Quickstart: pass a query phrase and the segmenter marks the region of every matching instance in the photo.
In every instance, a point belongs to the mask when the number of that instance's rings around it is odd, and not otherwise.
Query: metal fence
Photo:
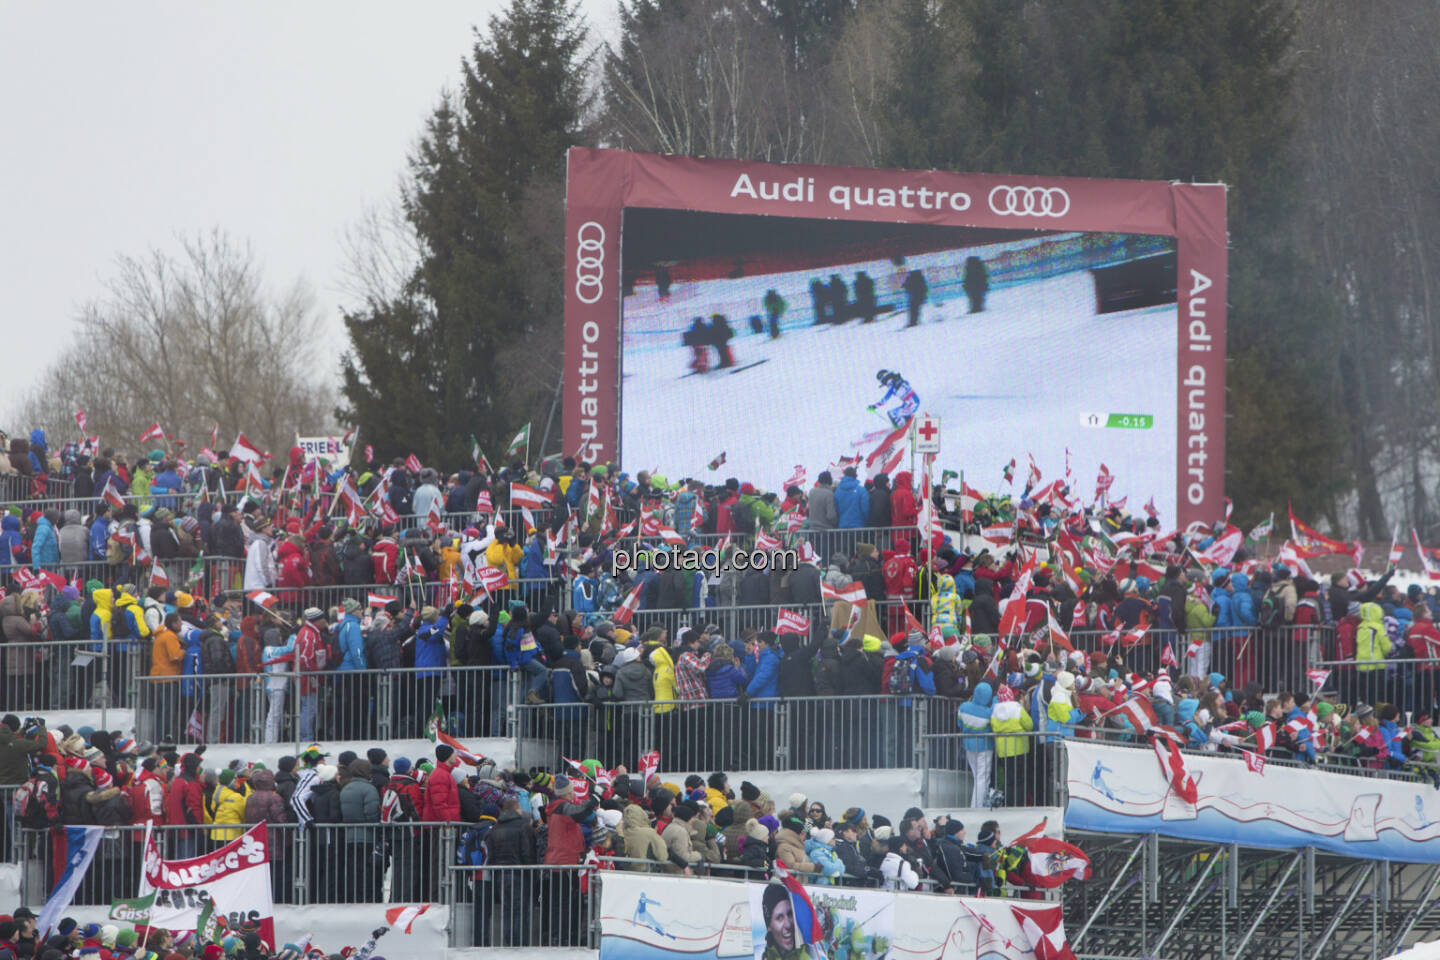
[[[598,948],[598,884],[594,882],[595,869],[579,865],[506,864],[478,866],[460,863],[451,869],[451,945],[461,947],[537,948],[541,947]]]
[[[441,823],[312,824],[303,830],[293,823],[267,823],[271,879],[276,904],[448,902],[452,888],[445,871],[455,860],[455,838],[464,825]],[[72,902],[78,906],[108,906],[114,898],[135,898],[139,891],[145,825],[107,826],[91,866]],[[64,865],[64,832],[21,829],[17,861],[22,867],[22,903],[43,903]],[[237,838],[247,827],[246,823],[184,826],[155,826],[154,831],[162,856],[173,860],[204,855]]]
[[[334,670],[315,673],[294,672],[135,678],[136,734],[142,739],[163,742],[254,743],[411,739],[427,737],[428,723],[437,702],[447,716],[447,729],[453,736],[471,738],[510,736],[509,717],[517,679],[506,666],[494,667],[428,667],[385,670]]]

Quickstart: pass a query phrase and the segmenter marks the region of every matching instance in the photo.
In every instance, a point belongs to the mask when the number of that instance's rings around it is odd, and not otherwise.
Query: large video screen
[[[672,480],[691,475],[713,483],[732,475],[777,489],[798,464],[814,476],[845,458],[867,454],[898,424],[917,414],[941,418],[940,468],[963,471],[966,482],[983,490],[1022,490],[1032,455],[1047,483],[1071,471],[1073,491],[1089,501],[1102,462],[1116,478],[1108,498],[1130,497],[1132,510],[1152,496],[1164,519],[1177,516],[1177,246],[1174,236],[940,226],[626,208],[622,218],[620,324],[620,460],[629,470],[658,468]],[[1002,484],[1003,469],[1018,460],[1013,488]]]

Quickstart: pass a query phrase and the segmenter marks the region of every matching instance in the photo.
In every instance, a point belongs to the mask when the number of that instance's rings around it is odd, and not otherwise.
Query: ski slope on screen
[[[964,469],[966,481],[985,490],[1021,491],[1028,453],[1033,453],[1047,481],[1063,476],[1065,449],[1070,448],[1075,490],[1088,502],[1102,461],[1116,477],[1109,498],[1129,497],[1132,510],[1153,495],[1164,522],[1175,518],[1177,316],[1174,304],[1097,315],[1094,279],[1085,268],[991,289],[982,313],[971,314],[959,284],[935,280],[959,259],[982,248],[912,256],[902,270],[886,260],[733,279],[677,283],[663,303],[652,285],[640,285],[623,303],[621,459],[630,472],[657,467],[672,480],[691,475],[713,484],[731,475],[777,489],[798,462],[806,466],[811,480],[837,458],[874,447],[856,442],[889,426],[877,404],[885,392],[875,379],[880,368],[900,372],[919,395],[921,411],[943,419],[941,468]],[[858,269],[875,278],[877,299],[891,310],[870,324],[814,325],[809,282],[838,271],[850,287]],[[694,374],[681,335],[695,315],[725,314],[733,330],[734,369]],[[779,340],[751,332],[749,316],[764,313],[760,299],[773,287],[789,302]],[[924,269],[931,288],[919,325],[909,328],[900,281],[910,268]],[[1155,419],[1149,430],[1085,426],[1090,413],[1148,414]],[[1015,487],[1002,484],[1002,466],[1014,456],[1019,462]],[[706,468],[723,450],[727,461],[718,471]]]

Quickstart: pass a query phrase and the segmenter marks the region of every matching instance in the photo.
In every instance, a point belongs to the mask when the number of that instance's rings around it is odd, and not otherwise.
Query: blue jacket
[[[1402,762],[1406,760],[1398,726],[1394,721],[1386,720],[1378,723],[1378,730],[1387,745],[1389,760]],[[1305,739],[1308,757],[1313,760],[1314,756],[1314,748],[1307,729],[1303,735]],[[1299,715],[1298,708],[1292,708],[1291,714],[1287,716],[1287,720]]]
[[[1200,704],[1196,697],[1182,698],[1176,706],[1177,717],[1187,738],[1187,745],[1194,748],[1203,748],[1208,742],[1208,736],[1202,727],[1195,722],[1194,718]]]
[[[1391,755],[1397,759],[1403,760],[1404,756],[1398,738],[1398,731],[1394,722],[1384,721],[1379,724],[1379,729],[1390,745]],[[1294,737],[1297,747],[1304,753],[1308,762],[1314,763],[1317,758],[1313,738],[1308,726],[1303,726]],[[1305,716],[1298,707],[1292,707],[1285,717],[1287,723]],[[1389,731],[1385,730],[1388,723]]]
[[[588,482],[584,482],[572,479],[566,490],[565,498],[568,505],[573,509],[578,507],[586,498],[588,494]]]
[[[49,470],[48,463],[48,448],[44,429],[36,428],[31,431],[30,438],[30,447],[29,458],[32,470],[36,474],[48,474]]]
[[[898,652],[890,661],[890,670],[903,669],[913,669],[914,688],[917,692],[931,696],[935,695],[933,670],[928,670],[920,662],[921,649],[915,646],[908,646],[905,650]],[[898,701],[902,706],[909,707],[913,701],[908,697],[903,697]],[[888,692],[882,687],[881,693]]]
[[[691,531],[691,527],[696,500],[694,492],[687,488],[679,493],[674,501],[673,520],[673,529],[682,536],[688,536]]]
[[[964,749],[975,752],[984,752],[993,750],[993,741],[990,736],[993,693],[991,685],[987,682],[980,682],[976,687],[970,699],[959,706],[957,724],[967,733],[987,734],[984,736],[972,736],[961,738]]]
[[[192,625],[187,631],[182,625],[181,638],[185,646],[182,664],[182,672],[185,678],[181,683],[181,694],[188,697],[200,695],[203,691],[201,682],[195,678],[203,676],[201,639],[202,631]]]
[[[586,576],[578,576],[572,586],[571,609],[579,613],[592,613],[598,610],[598,585],[593,578]]]
[[[1241,628],[1253,627],[1257,624],[1255,600],[1250,588],[1249,578],[1245,574],[1237,573],[1232,575],[1231,582],[1234,588],[1232,598],[1235,622],[1235,626]]]
[[[775,698],[778,694],[778,673],[781,656],[773,647],[766,645],[761,650],[751,678],[746,687],[746,694],[752,698]],[[752,704],[752,706],[773,709],[773,704]]]
[[[729,662],[718,668],[712,666],[707,672],[705,677],[709,697],[713,699],[735,699],[747,686],[749,681],[743,671]]]
[[[867,521],[869,510],[869,493],[855,477],[845,476],[836,487],[833,495],[839,528],[852,528],[863,527]]]
[[[108,539],[111,522],[108,517],[97,517],[92,523],[89,535],[89,559],[97,561],[105,560]]]
[[[37,567],[44,565],[58,565],[60,561],[60,553],[57,533],[48,518],[42,516],[37,524],[31,547],[32,563]]]
[[[152,480],[152,494],[156,506],[175,510],[179,499],[173,495],[166,495],[166,491],[173,491],[177,493],[184,489],[183,481],[174,470],[165,470],[154,476]]]
[[[5,568],[15,560],[16,550],[24,540],[20,532],[20,521],[18,517],[7,513],[0,520],[0,569]]]
[[[415,667],[422,668],[445,667],[449,661],[445,638],[449,625],[447,617],[441,616],[433,623],[422,622],[415,634]],[[437,670],[426,670],[416,674],[420,677],[435,677],[441,673]]]
[[[531,538],[523,550],[519,568],[520,578],[528,580],[541,580],[548,579],[549,575],[544,563],[543,549],[540,540],[537,536]]]
[[[1234,597],[1222,588],[1212,593],[1216,619],[1215,624],[1216,628],[1239,626],[1235,613],[1235,604]],[[1248,596],[1248,589],[1245,594]]]
[[[342,661],[337,669],[344,670],[365,670],[368,665],[364,645],[364,640],[359,619],[352,614],[346,614],[339,628],[337,641],[342,654]]]
[[[495,636],[501,640],[503,660],[512,668],[517,668],[539,657],[540,653],[538,644],[533,635],[522,623],[513,620],[501,629],[496,631]]]

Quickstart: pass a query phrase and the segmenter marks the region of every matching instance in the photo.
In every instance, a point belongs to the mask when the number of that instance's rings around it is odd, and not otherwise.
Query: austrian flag
[[[808,636],[810,629],[810,620],[801,614],[787,609],[781,608],[779,612],[777,624],[775,630],[776,634],[794,633]]]
[[[253,590],[246,594],[247,598],[256,604],[268,610],[272,610],[278,605],[279,601],[278,597],[264,590]]]

